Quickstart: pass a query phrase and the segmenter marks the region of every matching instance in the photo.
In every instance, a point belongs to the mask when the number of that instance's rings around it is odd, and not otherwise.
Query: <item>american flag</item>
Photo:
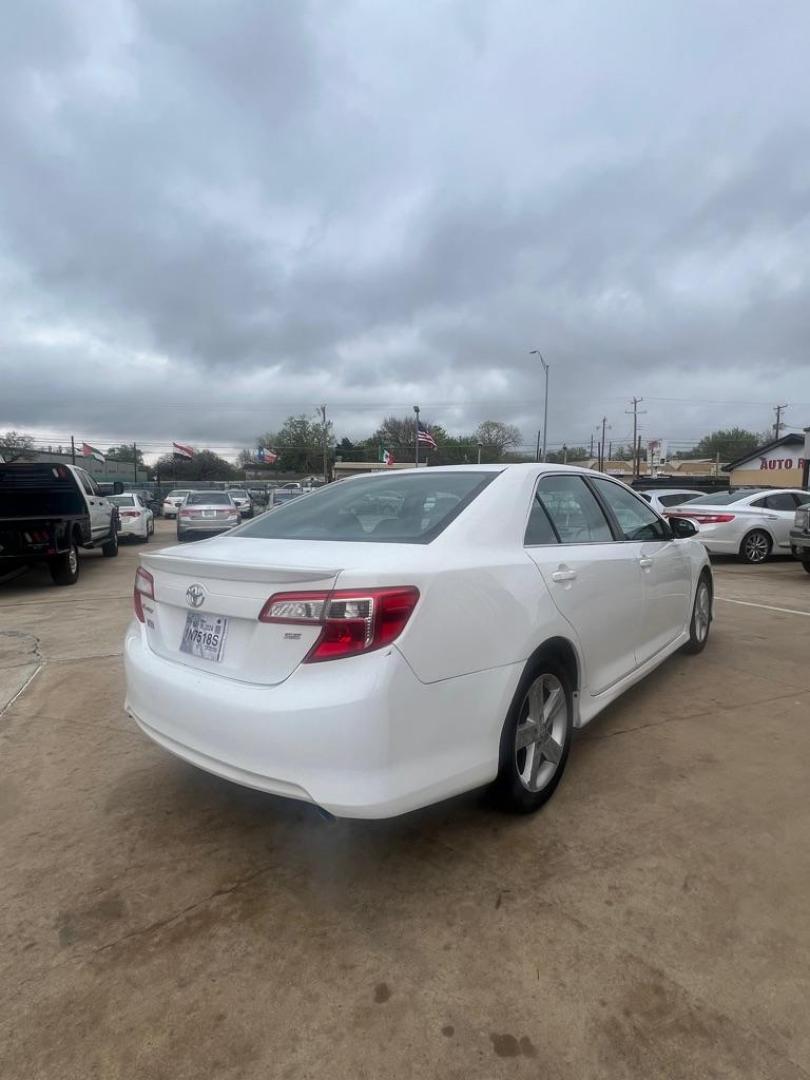
[[[194,457],[194,450],[191,446],[174,441],[173,444],[173,454],[181,458],[190,459]]]
[[[417,434],[418,442],[424,444],[433,449],[437,449],[437,445],[433,437],[426,426],[421,423],[421,421],[417,421]]]

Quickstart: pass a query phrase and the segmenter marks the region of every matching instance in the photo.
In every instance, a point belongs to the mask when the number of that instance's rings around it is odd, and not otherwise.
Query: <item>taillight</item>
[[[148,571],[141,567],[136,570],[134,585],[133,602],[134,613],[141,623],[145,623],[145,617],[142,604],[142,597],[145,596],[153,600],[155,599],[154,588],[154,578]]]
[[[122,518],[137,518],[140,516],[140,512],[136,510],[131,510],[129,511],[125,510],[123,511],[119,511],[119,516]]]
[[[260,621],[270,623],[290,623],[322,626],[321,634],[305,658],[304,662],[318,662],[367,652],[389,645],[401,634],[419,599],[418,588],[407,586],[361,590],[338,590],[333,592],[283,593],[269,597],[259,616]]]
[[[730,513],[706,514],[695,513],[678,515],[686,517],[700,524],[711,524],[726,523],[734,520],[737,515]]]

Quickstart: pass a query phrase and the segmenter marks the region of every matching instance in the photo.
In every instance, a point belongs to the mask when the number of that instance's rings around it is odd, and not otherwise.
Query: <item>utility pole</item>
[[[542,461],[546,462],[547,440],[548,402],[549,370],[550,366],[544,359],[539,349],[530,350],[530,355],[538,355],[545,377],[543,434],[542,445]]]
[[[590,438],[590,446],[589,457],[593,460],[594,450],[594,436],[592,431]]]
[[[75,449],[75,443],[74,438],[75,437],[71,436],[71,451],[72,463],[75,467],[76,462]]]
[[[477,458],[477,462],[480,466],[481,462],[482,452],[483,447],[483,443],[479,441],[477,445],[478,453]]]
[[[607,422],[607,418],[603,416],[601,423],[601,437],[599,447],[599,472],[603,471],[604,467],[604,460],[605,442]]]
[[[415,464],[418,469],[419,463],[419,423],[420,407],[414,404],[413,408],[415,415]]]
[[[538,429],[537,435],[536,456],[535,461],[540,462],[541,458],[541,429]]]
[[[774,409],[776,416],[776,420],[774,425],[775,439],[779,440],[781,429],[784,426],[781,417],[783,412],[789,405],[785,403],[776,406]]]
[[[322,426],[322,442],[323,464],[323,470],[324,484],[328,484],[328,435],[327,412],[327,405],[321,405],[318,410],[321,416]]]
[[[635,476],[636,480],[640,476],[641,466],[641,436],[638,435],[634,454],[635,466]]]
[[[644,399],[634,396],[631,401],[632,409],[624,411],[629,415],[632,413],[633,417],[633,440],[634,460],[634,480],[638,477],[640,469],[640,459],[636,454],[636,447],[638,440],[638,415],[644,415],[646,411],[639,412],[638,406]],[[638,460],[639,465],[635,464]]]
[[[567,464],[568,454],[568,448],[566,444],[563,444],[563,464]]]
[[[135,442],[133,442],[133,478],[136,485],[138,480],[137,469],[137,447]]]

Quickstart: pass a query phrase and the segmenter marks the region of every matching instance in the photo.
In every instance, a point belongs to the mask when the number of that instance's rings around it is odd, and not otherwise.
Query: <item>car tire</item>
[[[176,535],[177,537],[177,543],[181,543],[185,542],[185,535],[178,530]]]
[[[689,630],[689,640],[683,647],[682,651],[692,655],[700,653],[705,647],[708,641],[712,619],[712,602],[713,594],[711,578],[705,571],[701,576],[697,586]]]
[[[541,657],[524,674],[504,724],[501,740],[499,773],[491,789],[497,803],[505,811],[518,814],[534,813],[553,795],[564,771],[570,747],[573,727],[573,695],[568,672],[554,659]]]
[[[48,562],[50,573],[54,584],[58,586],[67,586],[75,584],[79,577],[79,564],[78,545],[73,541],[68,551],[52,558]]]
[[[101,547],[102,555],[109,558],[117,557],[119,550],[119,537],[114,523],[110,537]]]
[[[764,563],[770,555],[772,544],[771,536],[763,530],[754,529],[743,538],[739,551],[739,558],[745,563],[752,565]]]
[[[810,575],[810,561],[802,560],[801,564],[804,570]]]

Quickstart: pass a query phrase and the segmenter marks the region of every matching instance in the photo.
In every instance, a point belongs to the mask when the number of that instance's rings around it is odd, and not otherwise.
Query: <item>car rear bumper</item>
[[[188,522],[184,521],[178,523],[178,532],[184,535],[194,533],[204,536],[208,536],[217,535],[235,528],[236,522],[224,522],[220,523],[210,520],[200,520]]]
[[[118,533],[120,537],[135,536],[142,536],[148,527],[145,522],[137,519],[127,519],[121,518],[119,521]]]
[[[810,534],[797,530],[790,530],[790,546],[792,554],[803,561],[810,560]]]
[[[501,728],[523,666],[512,665],[431,684],[421,684],[395,647],[364,656],[299,667],[281,684],[270,686],[243,683],[162,658],[150,650],[140,624],[133,621],[125,639],[126,709],[147,735],[166,750],[210,772],[249,787],[318,804],[336,816],[370,818],[394,816],[487,783],[497,774]]]

